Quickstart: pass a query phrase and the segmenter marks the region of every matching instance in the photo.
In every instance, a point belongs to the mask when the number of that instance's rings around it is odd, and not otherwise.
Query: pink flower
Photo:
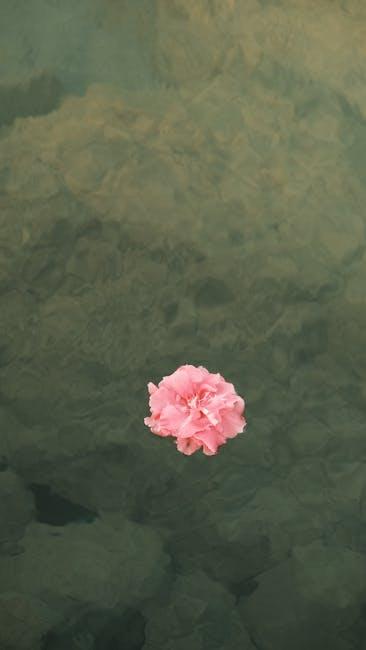
[[[244,400],[236,394],[233,384],[226,382],[220,374],[212,374],[203,366],[183,365],[170,375],[163,377],[158,386],[148,382],[149,400],[151,416],[144,419],[144,423],[149,427],[154,434],[164,437],[173,436],[179,451],[189,456],[202,447],[204,455],[213,455],[217,453],[218,447],[226,443],[228,438],[232,438],[244,431],[246,424],[243,414],[245,406]]]

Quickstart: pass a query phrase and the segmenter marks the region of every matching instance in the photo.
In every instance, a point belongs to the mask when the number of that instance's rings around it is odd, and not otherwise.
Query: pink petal
[[[193,392],[193,386],[191,377],[189,372],[184,367],[179,369],[174,373],[170,376],[164,378],[164,385],[168,387],[177,393],[182,397],[186,397],[190,396]]]
[[[189,438],[195,434],[202,429],[202,425],[200,417],[196,412],[191,412],[189,416],[183,421],[180,427],[177,431],[177,436],[184,438]]]
[[[152,411],[161,411],[166,405],[175,402],[175,394],[164,386],[159,388],[150,396],[149,403],[150,407]]]
[[[221,421],[223,428],[226,437],[230,438],[235,437],[239,433],[243,432],[245,427],[245,420],[240,414],[235,411],[226,410],[221,413]]]
[[[169,404],[163,408],[161,412],[160,419],[161,424],[171,431],[172,433],[181,429],[187,419],[187,415],[174,405]]]
[[[216,453],[217,449],[221,442],[223,442],[225,438],[218,433],[214,428],[198,432],[195,437],[205,445],[212,453]]]
[[[151,418],[145,418],[144,421],[145,424],[150,427],[150,428],[153,433],[162,437],[167,437],[171,433],[165,429],[161,427],[159,420],[153,417],[149,417]]]
[[[204,444],[202,448],[203,449],[203,453],[208,456],[216,455],[217,453],[217,451],[212,451],[207,447]]]
[[[154,383],[150,382],[148,384],[148,391],[151,396],[156,390],[157,392],[158,388]]]
[[[201,447],[201,444],[192,438],[184,439],[178,438],[176,442],[178,450],[186,455],[191,455]]]

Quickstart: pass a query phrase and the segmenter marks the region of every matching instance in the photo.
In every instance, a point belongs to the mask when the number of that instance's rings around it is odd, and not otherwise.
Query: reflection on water
[[[361,650],[366,642],[366,477],[365,398],[366,337],[365,170],[366,114],[364,42],[366,11],[361,2],[230,0],[98,0],[78,2],[2,0],[0,28],[0,542],[0,646],[6,650],[294,650]],[[222,374],[246,400],[247,430],[211,457],[180,455],[171,441],[151,435],[143,421],[149,412],[147,386],[188,362]]]

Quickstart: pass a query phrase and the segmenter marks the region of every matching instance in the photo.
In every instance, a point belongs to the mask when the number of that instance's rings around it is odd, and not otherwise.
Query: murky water
[[[363,650],[366,646],[366,440],[365,431],[366,361],[366,175],[366,8],[360,0],[117,0],[0,0],[0,650],[295,650]],[[212,456],[180,454],[171,439],[154,436],[143,422],[149,413],[147,388],[186,363],[221,373],[246,400],[247,429]]]

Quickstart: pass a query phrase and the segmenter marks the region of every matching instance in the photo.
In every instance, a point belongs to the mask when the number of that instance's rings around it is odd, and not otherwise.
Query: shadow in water
[[[145,642],[145,629],[146,621],[142,614],[137,610],[130,608],[123,613],[114,611],[104,612],[100,611],[87,613],[69,626],[62,626],[57,630],[49,632],[45,637],[42,644],[42,650],[141,650]]]
[[[72,522],[76,522],[91,523],[98,517],[97,513],[81,505],[74,503],[63,497],[53,492],[49,485],[32,484],[29,486],[34,496],[36,509],[36,519],[37,521],[55,526],[62,526]]]

